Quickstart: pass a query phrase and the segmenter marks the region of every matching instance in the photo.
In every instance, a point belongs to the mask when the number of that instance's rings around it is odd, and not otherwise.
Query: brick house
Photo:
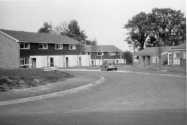
[[[112,45],[98,45],[96,46],[87,46],[85,49],[85,53],[86,51],[87,55],[90,55],[91,56],[90,65],[92,66],[96,66],[101,65],[105,62],[116,64],[120,64],[124,63],[124,59],[122,57],[122,51],[118,48]]]
[[[80,48],[80,43],[77,41],[69,37],[55,34],[51,34],[39,33],[29,32],[19,31],[5,30],[1,29],[3,30],[0,30],[0,67],[5,68],[10,68],[27,67],[32,68],[53,67],[64,67],[85,66],[89,66],[89,64],[90,56],[81,53]]]

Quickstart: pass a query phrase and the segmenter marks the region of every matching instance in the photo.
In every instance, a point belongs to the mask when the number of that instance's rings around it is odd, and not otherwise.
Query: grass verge
[[[70,78],[74,76],[70,74],[65,72],[59,71],[44,71],[41,69],[0,69],[0,91],[7,91],[11,89],[28,88],[30,87],[42,85],[52,82],[62,81],[68,78]]]

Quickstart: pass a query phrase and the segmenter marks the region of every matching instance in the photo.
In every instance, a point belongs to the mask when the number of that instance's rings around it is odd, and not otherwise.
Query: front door
[[[36,68],[36,58],[32,58],[31,60],[32,64],[32,68]]]
[[[50,57],[50,67],[54,67],[54,58],[52,57]]]
[[[68,65],[69,61],[67,56],[66,59],[66,67],[69,67],[69,63]]]

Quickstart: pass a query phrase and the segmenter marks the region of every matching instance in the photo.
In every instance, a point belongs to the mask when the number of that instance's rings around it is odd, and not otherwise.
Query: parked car
[[[118,69],[117,66],[116,66],[112,64],[105,64],[101,66],[101,71],[110,71],[115,70],[116,71]]]

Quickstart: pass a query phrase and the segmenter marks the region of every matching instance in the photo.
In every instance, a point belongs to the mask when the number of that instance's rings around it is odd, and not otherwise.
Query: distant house
[[[64,67],[85,66],[89,66],[89,64],[90,56],[81,54],[79,42],[71,38],[64,35],[49,34],[19,31],[5,30],[0,30],[0,67],[5,68],[10,68],[27,67],[32,68],[53,67]]]
[[[116,64],[120,64],[124,63],[124,59],[122,57],[122,50],[121,50],[118,48],[112,45],[98,45],[96,46],[87,46],[85,49],[85,53],[86,51],[87,55],[90,55],[91,57],[90,64],[91,66],[95,66],[102,65],[104,62]]]
[[[142,50],[135,53],[139,60],[139,64],[141,64],[145,66],[148,65],[154,64],[158,64],[160,63],[164,65],[185,65],[186,63],[186,45],[185,43],[177,46],[163,47],[154,47],[146,48]]]
[[[142,50],[135,53],[135,54],[138,58],[139,62],[138,63],[145,66],[148,65],[157,64],[162,63],[160,64],[164,64],[166,63],[167,65],[167,53],[170,48],[171,47],[149,47],[147,48],[146,48]]]
[[[186,43],[176,46],[171,47],[171,48],[168,52],[168,65],[185,65],[186,63]]]

